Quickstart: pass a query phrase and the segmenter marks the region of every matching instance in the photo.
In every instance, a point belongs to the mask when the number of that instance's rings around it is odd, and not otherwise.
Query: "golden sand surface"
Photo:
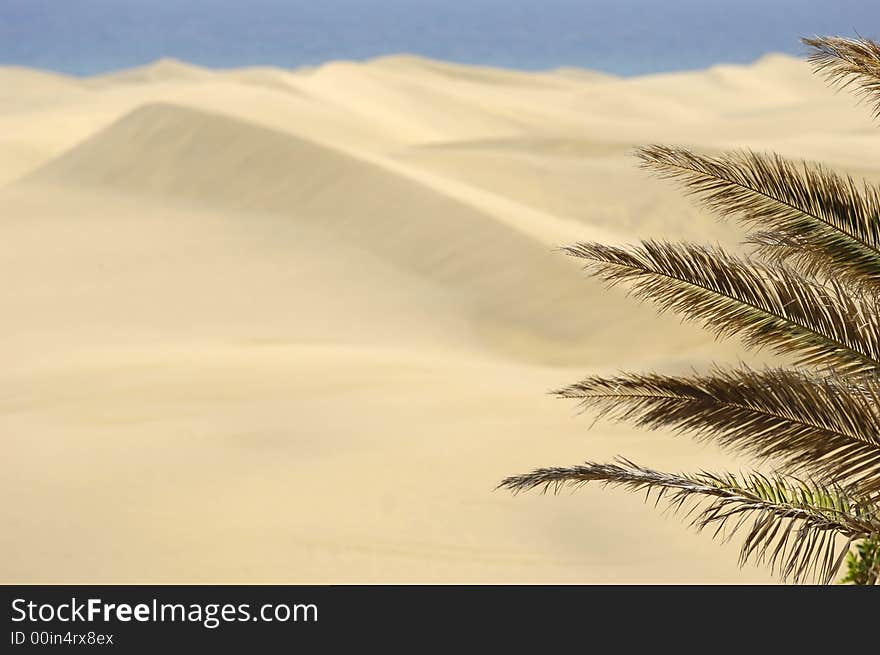
[[[7,582],[564,582],[769,582],[767,570],[737,567],[737,545],[720,546],[623,491],[590,488],[556,497],[492,491],[502,477],[536,467],[626,456],[640,463],[675,470],[749,465],[682,437],[599,422],[545,393],[591,372],[651,368],[670,372],[741,357],[742,351],[587,278],[553,247],[576,240],[631,241],[646,237],[726,242],[737,238],[736,225],[720,224],[667,184],[640,172],[629,152],[639,143],[664,142],[710,151],[746,147],[814,159],[872,177],[879,136],[864,108],[828,89],[800,60],[773,54],[753,64],[624,79],[573,69],[532,73],[463,66],[403,55],[292,71],[268,68],[209,70],[170,60],[95,78],[74,78],[19,68],[0,69],[0,424],[4,453],[0,483],[0,580]]]

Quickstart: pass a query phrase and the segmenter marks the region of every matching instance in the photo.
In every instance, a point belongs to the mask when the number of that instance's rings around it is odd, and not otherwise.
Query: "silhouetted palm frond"
[[[684,510],[697,530],[714,527],[714,535],[729,538],[748,525],[740,557],[742,563],[751,558],[778,568],[783,579],[798,581],[813,575],[825,583],[830,581],[840,566],[852,541],[877,533],[880,529],[880,520],[871,504],[835,486],[779,476],[719,474],[705,473],[687,475],[666,473],[642,467],[624,459],[615,464],[588,463],[568,468],[547,468],[504,479],[499,486],[517,492],[538,488],[557,491],[568,485],[577,486],[591,482],[623,486],[635,491],[657,492],[657,503],[664,497],[675,511]],[[846,544],[837,542],[841,536]]]
[[[870,283],[875,291],[880,288],[880,187],[839,175],[817,164],[795,163],[774,154],[765,155],[747,151],[711,156],[694,153],[684,148],[653,145],[638,149],[636,153],[644,167],[664,177],[680,181],[684,188],[721,216],[736,216],[749,226],[761,229],[751,241],[760,245],[762,255],[771,259],[790,260],[806,274],[835,278],[842,276],[858,284]]]
[[[816,71],[824,75],[828,81],[843,88],[853,88],[856,93],[872,105],[874,118],[880,117],[880,44],[870,39],[863,38],[825,37],[815,37],[801,40],[812,49],[808,59]]]
[[[795,354],[797,364],[833,366],[840,374],[854,374],[880,370],[880,313],[873,299],[854,296],[835,282],[828,286],[818,284],[783,266],[771,266],[737,257],[718,248],[697,245],[644,241],[639,247],[622,247],[593,243],[580,243],[562,249],[567,253],[587,261],[586,270],[611,284],[630,283],[634,296],[652,301],[663,310],[670,310],[701,323],[721,338],[741,333],[748,347],[771,347],[779,354]]]
[[[853,489],[867,496],[880,492],[880,385],[872,377],[853,384],[828,377],[818,378],[787,369],[770,369],[758,371],[743,367],[687,376],[629,373],[612,377],[592,376],[555,392],[560,397],[578,399],[583,406],[599,409],[599,415],[630,422],[648,429],[668,428],[690,434],[699,440],[713,441],[727,448],[765,458],[776,458],[785,472],[806,471],[819,478],[850,482]]]

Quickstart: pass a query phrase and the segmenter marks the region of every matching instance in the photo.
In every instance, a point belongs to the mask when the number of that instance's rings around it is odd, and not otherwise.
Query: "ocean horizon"
[[[700,68],[722,63],[747,64],[770,52],[804,55],[799,38],[816,34],[875,35],[880,24],[880,3],[858,0],[830,3],[817,0],[742,0],[734,4],[709,0],[674,0],[665,4],[649,0],[545,0],[541,2],[518,0],[328,0],[322,3],[300,0],[253,0],[245,5],[228,0],[134,2],[113,0],[71,0],[62,4],[51,0],[5,0],[0,7],[0,64],[32,67],[76,75],[90,75],[142,65],[163,58],[174,58],[214,69],[264,65],[292,68],[317,65],[334,60],[360,60],[405,53],[460,63],[539,71],[571,65],[626,76]]]

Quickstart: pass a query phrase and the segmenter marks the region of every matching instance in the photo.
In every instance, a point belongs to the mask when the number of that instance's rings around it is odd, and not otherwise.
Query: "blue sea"
[[[718,63],[747,63],[772,50],[802,55],[800,36],[822,34],[880,36],[880,0],[463,0],[0,0],[0,64],[29,66],[82,75],[140,65],[162,57],[173,57],[211,67],[270,65],[292,68],[341,59],[359,60],[385,54],[414,53],[450,61],[535,70],[574,65],[624,75],[699,68]]]

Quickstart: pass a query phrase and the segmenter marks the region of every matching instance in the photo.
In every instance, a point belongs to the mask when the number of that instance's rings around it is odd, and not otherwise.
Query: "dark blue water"
[[[880,36],[880,0],[417,0],[0,0],[0,64],[17,64],[77,74],[89,74],[142,64],[167,55],[211,67],[266,65],[294,67],[339,59],[362,59],[384,54],[407,52],[452,61],[527,69],[579,66],[626,75],[703,67],[720,62],[745,63],[773,50],[802,55],[799,36],[834,33]]]

